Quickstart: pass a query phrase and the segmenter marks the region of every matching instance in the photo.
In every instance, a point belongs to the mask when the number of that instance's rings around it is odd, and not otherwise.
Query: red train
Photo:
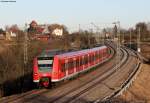
[[[56,50],[52,51],[53,50],[47,50],[43,51],[40,55],[35,58],[34,57],[33,70],[33,82],[36,82],[34,83],[42,85],[46,87],[47,87],[53,82],[58,82],[72,77],[79,74],[79,73],[84,72],[98,65],[104,60],[108,58],[111,54],[110,50],[109,48],[105,46],[100,46],[102,47],[96,47],[91,49],[87,49],[83,50],[70,52],[64,53],[61,52]]]

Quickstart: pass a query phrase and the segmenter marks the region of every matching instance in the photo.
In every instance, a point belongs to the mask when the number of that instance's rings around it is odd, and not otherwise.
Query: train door
[[[79,60],[81,59],[77,58],[76,61],[76,71],[77,73],[80,69],[80,64]]]
[[[82,58],[80,56],[79,58],[79,66],[78,71],[82,70],[81,69],[82,62],[81,64],[81,62]]]
[[[85,69],[85,65],[84,60],[85,59],[83,54],[82,59],[81,63],[82,61],[82,66],[81,70],[84,70]]]
[[[69,59],[68,66],[68,72],[69,76],[71,74],[73,74],[74,70],[74,68],[73,59],[71,59],[73,58]]]
[[[94,65],[94,54],[92,52],[91,57],[91,65]]]
[[[76,60],[77,62],[76,58],[73,58],[74,71],[74,73],[76,73],[77,65]]]
[[[102,61],[103,61],[105,57],[104,50],[103,48],[102,50],[102,54],[101,52],[102,56]]]
[[[96,54],[98,54],[96,50],[95,55],[95,62],[97,65],[98,61],[98,55]]]
[[[93,55],[94,59],[93,57],[94,64],[95,66],[96,62],[96,55],[95,51]]]
[[[85,55],[85,59],[84,57],[85,61],[84,62],[85,68],[85,70],[88,66],[88,55]]]
[[[103,57],[103,53],[101,49],[99,52],[100,63],[101,61],[102,63]]]
[[[65,76],[68,76],[68,59],[65,59]]]
[[[93,55],[89,54],[89,68],[92,64],[92,56]]]
[[[60,65],[61,69],[61,77],[65,77],[66,75],[65,70],[66,72],[65,64],[65,60],[63,58],[61,61],[61,67]]]
[[[90,67],[90,55],[88,53],[88,67]]]

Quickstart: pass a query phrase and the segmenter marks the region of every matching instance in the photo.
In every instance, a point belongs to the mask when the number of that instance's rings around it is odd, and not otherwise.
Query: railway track
[[[117,82],[115,83],[122,81],[123,81],[124,78],[125,82],[126,82],[127,77],[128,79],[129,74],[132,74],[134,72],[135,68],[133,64],[134,63],[136,63],[136,60],[128,56],[128,61],[124,60],[127,61],[121,64],[122,65],[121,68],[118,68],[117,71],[107,77],[105,80],[101,81],[94,86],[90,88],[85,89],[85,91],[80,92],[75,95],[73,99],[72,96],[73,95],[69,95],[66,97],[72,97],[67,100],[63,99],[65,101],[59,101],[54,103],[60,103],[58,102],[65,103],[71,103],[82,102],[80,103],[84,102],[82,103],[87,102],[92,102],[92,103],[96,101],[96,103],[98,103],[99,98],[97,101],[95,97],[95,99],[91,99],[95,96],[94,95],[95,92],[92,91],[96,91],[97,89],[97,92],[99,88],[103,88],[100,86],[102,86],[102,82],[103,83],[108,83],[109,85],[107,85],[108,90],[107,91],[103,93],[98,93],[100,94],[96,96],[98,97],[99,95],[100,97],[99,96],[100,100],[101,100],[115,91],[119,90],[117,89],[119,88],[115,89],[114,86],[114,84],[112,84],[114,83],[110,84],[108,82]],[[122,77],[121,81],[120,78],[119,80],[118,77],[119,75],[121,79]],[[125,84],[122,82],[117,85],[121,85],[122,83]],[[129,52],[127,51],[126,52],[129,56]],[[82,101],[82,100],[86,100],[87,101]],[[115,81],[117,80],[118,79],[118,80],[119,81]],[[92,93],[93,95],[90,94]],[[106,88],[106,84],[105,85]],[[73,92],[72,94],[74,94]],[[104,88],[103,89],[104,91]]]
[[[129,74],[133,72],[133,68],[130,69],[129,67],[129,70],[124,69],[128,66],[130,66],[132,67],[132,61],[136,61],[131,57],[134,57],[136,55],[133,53],[134,54],[130,53],[129,55],[129,51],[122,49],[121,58],[121,65],[120,63],[121,68],[117,67],[116,66],[114,59],[110,60],[112,62],[106,63],[105,63],[99,67],[97,67],[101,69],[97,69],[78,78],[67,83],[50,90],[46,90],[46,89],[30,92],[25,95],[19,96],[15,98],[17,99],[9,99],[9,101],[2,103],[10,103],[8,102],[14,103],[18,103],[22,102],[29,103],[42,103],[40,102],[49,103],[65,103],[72,102],[70,103],[83,102],[87,102],[91,101],[92,102],[100,100],[112,93],[109,92],[113,92],[117,89],[110,85],[107,85],[110,83],[108,83],[110,79],[117,78],[117,75],[121,75],[120,76],[123,75],[123,71],[128,73]],[[108,91],[105,93],[101,93],[102,96],[100,98],[100,95],[95,98],[91,99],[89,94],[93,94],[93,91],[97,91],[100,89],[101,91],[103,86],[104,87],[105,85],[105,88],[103,88],[104,90],[107,86]],[[122,80],[124,78],[124,81],[128,75],[124,73],[124,77],[122,76]],[[110,46],[113,48],[115,48],[114,44]],[[92,76],[91,78],[88,76]],[[111,57],[114,58],[116,57]],[[117,82],[120,82],[121,80],[120,81]],[[1,103],[1,99],[0,101]],[[86,97],[88,98],[85,98]],[[84,98],[86,99],[83,99]]]
[[[85,83],[83,83],[83,84],[78,86],[75,88],[69,90],[69,91],[66,92],[62,91],[65,92],[60,94],[62,95],[57,95],[57,97],[53,97],[50,99],[46,101],[43,101],[41,98],[40,100],[38,99],[33,102],[39,102],[37,101],[43,102],[47,102],[52,103],[57,101],[58,100],[62,99],[64,97],[65,99],[66,95],[67,95],[73,92],[78,90],[80,87],[82,90],[85,85],[89,86],[87,87],[90,88],[97,84],[96,82],[98,81],[95,79],[99,77],[103,75],[101,74],[105,74],[108,73],[107,76],[109,73],[108,72],[112,67],[111,65],[108,69],[107,67],[107,71],[105,71],[96,76],[89,81]],[[29,98],[26,98],[24,102],[28,102],[33,99],[41,95],[42,94],[37,95],[36,97],[32,98],[33,97]],[[91,84],[94,80],[95,82],[95,84]],[[104,77],[101,78],[104,79],[105,79],[105,75]],[[122,58],[124,57],[122,54]],[[115,67],[115,65],[112,66]],[[53,93],[52,90],[51,92]],[[125,53],[121,53],[123,54]],[[84,91],[86,91],[85,89]]]
[[[116,71],[116,69],[115,65],[113,65],[113,69],[112,69],[109,71],[108,71],[102,75],[100,76],[98,76],[91,81],[89,83],[85,84],[79,88],[78,88],[74,90],[70,91],[67,93],[63,95],[58,98],[57,98],[52,101],[47,102],[50,103],[68,103],[73,101],[80,96],[96,86],[97,85],[105,80]],[[123,54],[122,57],[123,60],[121,64],[122,65],[124,64],[128,57],[128,54],[124,51],[123,50],[121,51],[125,53],[121,53]]]
[[[128,50],[128,52],[132,53],[129,55],[131,55],[137,58],[137,62],[136,60],[135,65],[134,65],[130,68],[133,68],[133,71],[131,71],[129,76],[128,77],[125,81],[126,82],[123,82],[119,89],[113,92],[113,93],[101,100],[100,99],[95,102],[96,103],[102,102],[103,103],[109,102],[110,103],[114,100],[112,99],[118,96],[121,95],[123,95],[121,94],[128,89],[126,88],[130,88],[129,87],[135,79],[137,76],[140,70],[139,71],[142,60],[140,60],[140,58],[138,54],[134,51],[131,49],[129,49],[126,47],[124,48],[127,48]]]
[[[13,103],[17,102],[16,103],[20,101],[22,98],[29,97],[33,99],[43,94],[51,91],[52,90],[42,89],[40,90],[33,90],[26,93],[22,93],[21,95],[17,95],[4,98],[0,99],[0,102],[7,103],[9,103],[12,102],[10,103],[15,102]],[[113,56],[115,55],[115,51],[113,49],[114,55],[109,59],[111,59],[115,58]],[[90,82],[94,79],[97,77],[94,78],[91,80],[87,82]],[[108,60],[103,63],[104,64],[110,60]],[[113,48],[111,45],[110,48]],[[78,88],[77,86],[76,90]],[[102,65],[101,63],[100,65]]]

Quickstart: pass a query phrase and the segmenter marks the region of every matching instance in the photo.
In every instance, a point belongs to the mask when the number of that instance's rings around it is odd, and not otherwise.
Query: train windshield
[[[53,57],[38,57],[38,67],[40,72],[50,72],[52,70],[53,64]]]

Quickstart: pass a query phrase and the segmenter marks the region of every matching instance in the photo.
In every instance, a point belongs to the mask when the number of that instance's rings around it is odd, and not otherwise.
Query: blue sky
[[[58,23],[66,25],[69,29],[78,29],[78,25],[81,24],[81,28],[87,27],[87,25],[90,26],[90,23],[93,22],[97,25],[101,27],[108,26],[112,26],[111,22],[118,21],[118,19],[121,23],[121,26],[125,28],[133,27],[137,22],[146,21],[144,22],[149,22],[150,20],[150,0],[16,0],[16,3],[4,3],[0,2],[0,27],[2,27],[5,25],[9,25],[13,24],[24,25],[26,22],[29,23],[33,20],[35,20],[40,23]]]

